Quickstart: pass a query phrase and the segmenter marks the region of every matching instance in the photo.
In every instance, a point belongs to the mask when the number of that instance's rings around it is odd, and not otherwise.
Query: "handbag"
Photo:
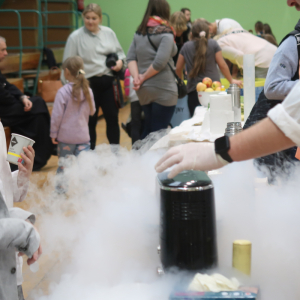
[[[114,75],[113,86],[114,99],[117,107],[120,108],[124,107],[124,98],[122,89],[119,76],[118,75]]]
[[[168,65],[175,78],[176,86],[177,84],[178,94],[178,98],[182,98],[186,96],[187,94],[187,88],[183,80],[179,77],[178,76],[170,64],[168,62]],[[151,45],[155,50],[157,53],[157,47],[153,44],[151,40],[148,32],[147,31],[147,36],[149,41]]]
[[[54,102],[55,97],[58,90],[63,86],[60,80],[61,69],[54,67],[52,68],[51,68],[48,74],[44,79],[40,79],[38,85],[38,91],[39,95],[43,98],[45,102]]]

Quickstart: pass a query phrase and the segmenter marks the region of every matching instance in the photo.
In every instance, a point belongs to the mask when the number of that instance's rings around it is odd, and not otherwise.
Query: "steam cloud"
[[[31,195],[44,200],[30,209],[40,216],[39,230],[44,240],[44,253],[50,257],[58,255],[61,271],[56,277],[50,289],[50,295],[42,295],[40,291],[35,291],[35,299],[44,300],[83,300],[105,299],[116,300],[129,300],[168,299],[169,294],[185,275],[181,274],[169,274],[160,279],[155,272],[160,263],[156,249],[159,243],[159,200],[157,196],[156,176],[154,165],[163,153],[146,152],[142,156],[139,151],[128,151],[121,148],[113,154],[109,145],[100,145],[95,152],[83,153],[76,159],[69,159],[65,174],[66,181],[68,185],[68,198],[53,196],[52,191],[55,178],[49,177],[50,185],[42,191],[31,185]],[[275,186],[255,182],[256,172],[251,161],[241,163],[234,163],[222,169],[222,174],[212,177],[215,186],[219,263],[220,271],[231,269],[232,255],[232,242],[237,239],[249,239],[252,243],[252,275],[250,281],[242,277],[237,278],[245,283],[251,283],[259,286],[262,300],[300,299],[300,291],[298,287],[299,270],[300,228],[299,169],[294,170],[293,177],[286,182],[282,180]]]

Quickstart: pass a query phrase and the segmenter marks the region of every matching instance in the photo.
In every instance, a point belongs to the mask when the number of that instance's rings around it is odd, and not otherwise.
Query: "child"
[[[61,158],[71,155],[78,156],[80,152],[90,150],[90,138],[88,125],[89,117],[95,113],[95,105],[92,90],[90,89],[88,80],[84,77],[83,62],[82,58],[78,56],[73,57],[69,57],[63,64],[64,75],[68,83],[58,90],[54,104],[51,119],[51,126],[50,135],[53,144],[58,144],[58,157]],[[61,161],[56,173],[63,173],[63,167]],[[65,192],[63,188],[57,185],[57,192]]]
[[[18,202],[23,201],[27,194],[29,178],[32,172],[34,157],[34,152],[33,147],[23,148],[25,154],[21,154],[25,164],[18,163],[19,171],[11,172],[9,164],[6,160],[7,154],[6,140],[4,130],[0,121],[0,228],[1,232],[0,239],[0,262],[1,266],[0,273],[0,300],[24,300],[22,289],[22,265],[23,261],[16,251],[20,251],[29,257],[26,263],[31,264],[38,258],[41,253],[40,240],[39,235],[31,224],[35,223],[35,216],[31,213],[18,208],[13,208],[13,202]]]
[[[230,83],[238,84],[242,88],[242,81],[234,80],[231,75],[228,67],[222,55],[221,49],[217,42],[209,37],[209,27],[205,21],[198,19],[193,24],[191,32],[191,41],[185,43],[180,52],[176,67],[176,72],[178,76],[182,76],[183,70],[185,63],[188,75],[188,82],[187,86],[188,94],[188,105],[191,116],[193,116],[195,108],[200,105],[196,88],[197,83],[202,81],[205,77],[209,77],[214,81],[220,81],[220,76],[217,68],[217,64],[225,77]]]

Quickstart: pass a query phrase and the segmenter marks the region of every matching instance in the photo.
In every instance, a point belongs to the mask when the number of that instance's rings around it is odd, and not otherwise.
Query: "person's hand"
[[[22,102],[24,106],[24,111],[26,112],[30,111],[32,107],[32,103],[27,96],[23,96],[22,98]]]
[[[32,257],[27,259],[27,264],[30,265],[34,263],[38,260],[42,253],[42,247],[40,243],[38,250],[32,255]]]
[[[140,87],[142,83],[140,79],[140,74],[139,76],[133,79],[133,83],[134,85],[133,90],[138,90]]]
[[[51,138],[53,144],[58,144],[58,141],[57,143],[56,138]]]
[[[117,64],[113,67],[111,67],[112,70],[116,72],[118,72],[122,69],[123,65],[123,61],[121,60],[119,60],[115,63]]]
[[[240,80],[232,79],[231,85],[232,84],[236,84],[240,87],[238,88],[243,88],[243,82]]]
[[[37,248],[37,250],[32,256],[32,257],[27,259],[27,264],[30,265],[32,264],[38,260],[42,253],[42,247],[40,243],[38,250]],[[36,231],[37,232],[38,232],[37,228],[33,225],[31,223],[29,220],[25,220],[28,222],[33,226]],[[18,256],[22,256],[25,254],[21,252],[20,253],[19,251]]]
[[[172,148],[168,150],[166,154],[159,160],[155,167],[156,171],[159,173],[176,164],[178,164],[171,171],[168,175],[168,178],[172,178],[181,172],[185,170],[192,170],[207,171],[221,168],[222,167],[227,164],[225,160],[219,159],[215,152],[214,143],[187,143],[189,144],[180,145]]]
[[[28,180],[32,172],[33,164],[34,162],[35,152],[32,146],[28,146],[27,148],[23,146],[23,150],[25,154],[22,153],[20,154],[24,162],[24,164],[23,164],[20,162],[18,162],[18,166],[19,172],[17,182],[19,187],[23,186]]]

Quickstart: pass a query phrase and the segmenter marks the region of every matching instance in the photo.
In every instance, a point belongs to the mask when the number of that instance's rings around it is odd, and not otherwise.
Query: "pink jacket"
[[[72,83],[69,83],[64,86],[58,90],[55,100],[52,112],[51,119],[50,137],[55,138],[60,142],[71,144],[81,144],[90,142],[89,130],[88,126],[89,116],[95,114],[95,106],[93,93],[91,89],[89,89],[92,100],[93,106],[92,112],[91,113],[89,105],[84,96],[83,92],[81,92],[81,98],[78,104],[78,99],[72,99]]]

